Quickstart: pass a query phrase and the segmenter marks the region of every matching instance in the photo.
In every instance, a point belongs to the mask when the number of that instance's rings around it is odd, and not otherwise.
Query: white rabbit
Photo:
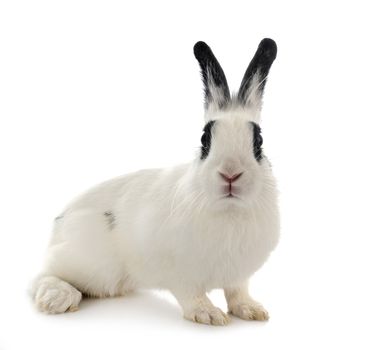
[[[259,125],[263,91],[269,70],[276,56],[276,43],[270,39],[263,39],[248,67],[237,94],[231,96],[223,70],[207,44],[199,41],[194,47],[194,53],[200,65],[205,91],[205,123],[201,151],[193,162],[172,168],[142,170],[103,183],[77,198],[55,220],[54,229],[43,271],[33,284],[32,295],[39,310],[49,313],[60,313],[76,310],[83,294],[101,297],[122,295],[139,288],[167,289],[175,296],[187,319],[205,324],[224,325],[230,320],[225,313],[211,303],[206,294],[211,289],[224,288],[229,313],[244,319],[267,320],[269,315],[262,306],[251,298],[248,292],[248,281],[251,275],[261,267],[277,243],[279,235],[279,221],[276,185],[269,162],[263,153],[261,131]]]

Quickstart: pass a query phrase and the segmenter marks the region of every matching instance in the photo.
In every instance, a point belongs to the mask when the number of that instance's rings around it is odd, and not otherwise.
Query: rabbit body
[[[266,207],[259,202],[245,209],[228,206],[224,212],[198,210],[199,203],[177,186],[189,186],[189,167],[195,166],[190,164],[170,169],[158,169],[144,170],[115,179],[100,185],[81,196],[71,204],[56,221],[44,271],[45,275],[57,276],[70,283],[83,293],[96,296],[120,295],[131,289],[138,288],[161,288],[173,291],[189,288],[189,292],[203,292],[236,284],[252,275],[264,262],[278,240],[278,217],[275,209],[276,199],[275,193],[269,192],[265,199]],[[273,204],[267,205],[268,199]]]

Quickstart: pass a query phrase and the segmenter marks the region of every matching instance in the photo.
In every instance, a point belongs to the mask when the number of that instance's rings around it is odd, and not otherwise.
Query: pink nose
[[[242,172],[234,175],[233,176],[229,176],[220,172],[219,173],[223,180],[229,183],[232,183],[239,179],[243,173]]]

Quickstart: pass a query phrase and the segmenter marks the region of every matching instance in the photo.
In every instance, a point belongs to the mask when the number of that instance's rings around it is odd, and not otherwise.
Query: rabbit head
[[[225,75],[220,65],[208,45],[203,42],[196,43],[194,47],[194,54],[200,65],[205,95],[205,124],[201,141],[201,149],[196,164],[196,186],[212,201],[225,205],[245,205],[255,199],[265,184],[271,186],[272,177],[270,165],[263,152],[262,146],[263,140],[259,124],[263,93],[268,73],[272,64],[276,57],[277,48],[275,42],[270,39],[263,39],[260,44],[244,75],[238,93],[231,96]]]

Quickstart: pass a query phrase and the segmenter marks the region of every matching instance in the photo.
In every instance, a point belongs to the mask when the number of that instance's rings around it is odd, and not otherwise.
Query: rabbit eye
[[[210,150],[211,142],[212,134],[211,136],[211,131],[215,121],[209,121],[205,126],[203,130],[203,134],[201,138],[201,145],[202,143],[201,150],[201,158],[202,160],[206,158],[208,155]]]
[[[202,146],[206,148],[208,145],[208,137],[206,133],[204,133],[201,138],[201,142]]]
[[[257,161],[259,162],[263,157],[263,153],[262,149],[263,139],[261,133],[261,129],[259,125],[253,122],[251,122],[251,123],[253,127],[253,149],[254,155]]]

